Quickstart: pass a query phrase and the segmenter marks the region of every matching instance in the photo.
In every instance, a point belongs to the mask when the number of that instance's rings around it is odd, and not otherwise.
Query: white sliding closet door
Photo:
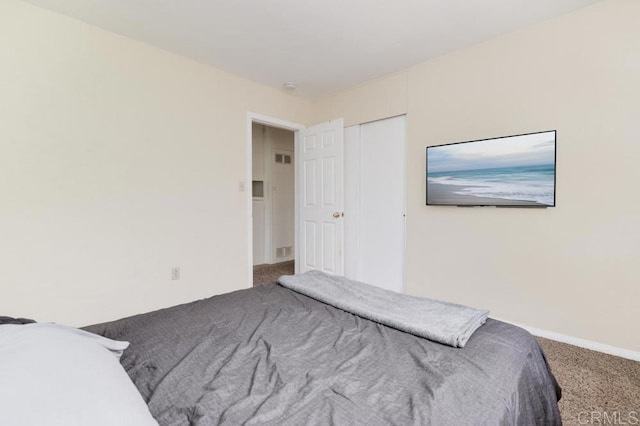
[[[404,274],[406,174],[406,116],[392,118],[350,127],[345,130],[345,276],[399,292],[403,292]]]

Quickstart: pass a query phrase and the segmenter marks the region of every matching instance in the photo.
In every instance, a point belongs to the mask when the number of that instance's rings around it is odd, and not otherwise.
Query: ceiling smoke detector
[[[292,82],[285,82],[283,86],[285,90],[290,91],[294,91],[296,88],[296,83]]]

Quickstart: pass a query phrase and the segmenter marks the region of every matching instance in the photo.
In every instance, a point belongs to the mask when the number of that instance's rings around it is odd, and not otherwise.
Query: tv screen
[[[426,147],[426,205],[528,207],[555,207],[556,130],[434,146]]]

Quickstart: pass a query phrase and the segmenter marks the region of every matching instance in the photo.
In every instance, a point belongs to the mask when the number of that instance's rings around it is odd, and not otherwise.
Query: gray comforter
[[[490,319],[472,335],[464,348],[453,348],[364,319],[275,284],[270,284],[86,328],[107,337],[132,342],[120,360],[148,404],[151,412],[161,425],[532,425],[561,425],[557,404],[560,392],[537,342],[525,330]]]

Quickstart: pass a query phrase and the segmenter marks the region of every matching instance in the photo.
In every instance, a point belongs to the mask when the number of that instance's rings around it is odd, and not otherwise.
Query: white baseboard
[[[504,322],[523,328],[533,335],[584,348],[636,361],[640,361],[640,352],[630,350],[596,342],[559,333],[519,324],[514,322],[498,318],[492,317],[497,320]]]

